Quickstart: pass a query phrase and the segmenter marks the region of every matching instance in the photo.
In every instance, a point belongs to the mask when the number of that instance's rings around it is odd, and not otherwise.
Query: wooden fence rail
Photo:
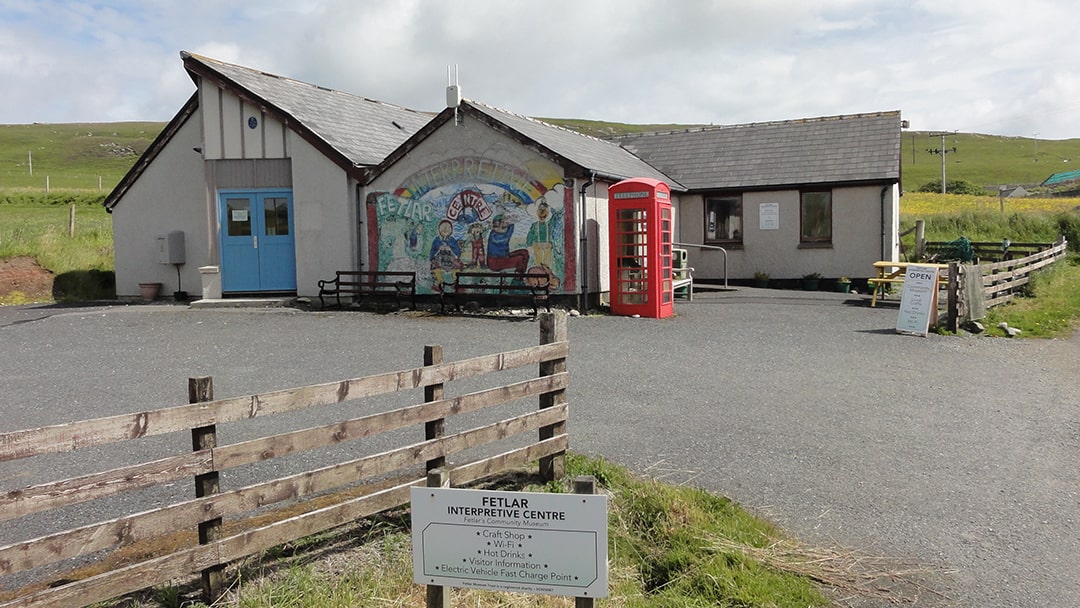
[[[949,270],[948,299],[948,329],[955,332],[967,320],[982,318],[986,309],[1008,302],[1019,293],[1020,288],[1029,283],[1033,273],[1065,257],[1067,253],[1067,241],[1063,236],[1049,246],[1042,246],[1041,250],[1025,257],[984,264],[962,264],[950,261]]]
[[[330,383],[214,401],[209,377],[189,380],[191,404],[0,434],[0,463],[113,444],[118,453],[135,440],[168,433],[191,433],[193,451],[70,478],[51,481],[0,493],[0,521],[16,530],[24,517],[116,496],[124,497],[140,489],[193,479],[196,498],[71,528],[51,530],[41,536],[0,547],[0,608],[35,606],[81,607],[202,572],[205,599],[212,602],[223,590],[221,572],[231,561],[407,503],[411,485],[425,485],[427,471],[436,466],[452,470],[455,484],[465,484],[538,462],[546,480],[562,473],[562,460],[568,447],[566,390],[570,381],[565,362],[569,349],[563,312],[542,314],[540,345],[443,364],[440,346],[426,346],[422,367]],[[376,397],[423,387],[423,403],[219,446],[218,424]],[[337,461],[309,470],[232,489],[222,488],[218,473],[229,469],[352,442],[414,427],[418,441],[379,452]],[[443,394],[453,382],[473,378],[487,387],[457,396]],[[148,558],[116,557],[125,549],[168,546],[168,551],[147,551]],[[98,573],[84,575],[81,562],[116,559]],[[448,434],[444,429],[447,418],[474,426]],[[490,411],[504,419],[482,422],[466,415]],[[537,366],[532,378],[517,380],[526,366]],[[7,582],[21,574],[34,580],[13,586]],[[512,382],[496,373],[519,369]],[[449,460],[456,455],[473,460],[459,463]]]
[[[979,264],[1025,257],[1045,250],[1052,246],[1045,243],[998,241],[994,242],[980,241],[967,241],[966,245],[973,257],[970,263]],[[922,261],[944,263],[958,260],[960,246],[954,241],[925,241],[916,243],[916,257]]]

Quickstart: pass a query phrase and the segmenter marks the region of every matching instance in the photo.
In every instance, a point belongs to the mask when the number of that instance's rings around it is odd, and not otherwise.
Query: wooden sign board
[[[910,265],[906,268],[896,328],[897,333],[923,336],[927,336],[932,322],[936,318],[937,310],[938,277],[939,267],[927,265]]]

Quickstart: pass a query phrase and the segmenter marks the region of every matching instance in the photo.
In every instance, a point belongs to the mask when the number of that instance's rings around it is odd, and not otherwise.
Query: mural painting
[[[565,186],[556,167],[545,162],[524,168],[483,157],[460,157],[424,169],[406,178],[394,192],[373,192],[368,196],[369,256],[372,267],[382,271],[409,271],[417,273],[417,293],[437,294],[455,281],[457,272],[461,270],[512,273],[548,273],[555,293],[566,293],[574,288],[573,191]]]

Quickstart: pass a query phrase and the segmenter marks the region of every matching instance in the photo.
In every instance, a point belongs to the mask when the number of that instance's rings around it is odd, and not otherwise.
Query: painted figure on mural
[[[550,206],[542,199],[537,206],[536,211],[537,221],[533,223],[529,230],[526,240],[526,246],[532,248],[534,257],[534,264],[549,269],[553,267],[553,252],[554,244],[551,225],[549,221],[551,217]]]
[[[420,222],[416,222],[413,226],[411,230],[407,231],[405,236],[408,240],[408,251],[417,252],[421,250],[421,240],[423,236],[423,226]]]
[[[460,257],[461,253],[460,245],[453,235],[453,224],[448,220],[444,219],[439,222],[437,229],[437,234],[433,239],[429,254],[433,281],[432,287],[436,291],[442,291],[444,285],[448,282],[453,284],[456,280],[456,272],[462,268],[463,264]]]
[[[521,274],[527,271],[529,260],[529,253],[527,249],[510,250],[510,241],[513,235],[514,227],[505,214],[500,214],[493,217],[491,229],[489,233],[486,256],[488,268],[495,271],[500,271],[511,268],[517,273]]]
[[[485,227],[483,223],[479,222],[474,222],[469,227],[468,232],[468,236],[471,247],[471,256],[469,266],[478,269],[483,268],[486,264],[486,259],[484,239],[484,233]]]

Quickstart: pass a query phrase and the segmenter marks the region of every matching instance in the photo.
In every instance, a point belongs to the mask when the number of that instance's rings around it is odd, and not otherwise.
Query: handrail
[[[723,254],[723,273],[724,287],[728,289],[728,259],[727,250],[722,247],[699,244],[680,243],[676,242],[672,244],[679,247],[695,247],[700,249],[713,250],[720,250]]]

